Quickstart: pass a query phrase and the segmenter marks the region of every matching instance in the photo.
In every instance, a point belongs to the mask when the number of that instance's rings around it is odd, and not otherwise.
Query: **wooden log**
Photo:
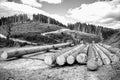
[[[111,53],[115,54],[119,54],[120,56],[120,49],[115,47],[112,47],[112,46],[100,43],[98,44],[105,48],[109,50]]]
[[[97,70],[98,68],[98,66],[95,55],[92,45],[90,43],[88,50],[88,54],[87,67],[89,70]]]
[[[86,64],[87,60],[87,53],[89,45],[87,44],[85,48],[81,50],[83,51],[79,52],[81,53],[76,56],[76,61],[81,64]]]
[[[69,64],[73,64],[75,62],[77,54],[78,55],[81,51],[82,53],[82,50],[87,46],[85,45],[82,46],[76,51],[72,54],[67,57],[67,63]]]
[[[96,43],[94,46],[97,51],[99,54],[102,60],[103,64],[108,65],[106,64],[110,64],[110,60],[106,54],[104,54],[104,53],[100,48],[96,46]]]
[[[40,46],[29,47],[27,48],[28,47],[24,48],[20,48],[8,51],[2,51],[1,55],[0,53],[0,58],[1,60],[5,60],[9,58],[18,57],[25,55],[34,53],[47,50],[51,49],[55,49],[53,48],[57,47],[55,48],[60,47],[66,46],[72,44],[70,43],[64,43],[60,44],[56,44],[52,45]]]
[[[115,63],[119,61],[119,57],[118,57],[114,54],[113,54],[108,50],[98,44],[97,45],[109,58],[112,62],[113,63]]]
[[[77,46],[70,50],[71,51],[66,52],[63,54],[57,57],[56,62],[58,65],[64,65],[68,56],[72,54],[80,48],[82,48],[80,47],[85,45],[83,44],[81,44]]]
[[[94,44],[93,43],[93,48],[95,55],[98,66],[102,66],[103,64],[102,59],[100,55],[96,49],[95,48]]]
[[[49,65],[50,66],[54,66],[56,63],[56,58],[62,54],[72,49],[74,47],[69,47],[71,48],[68,48],[64,50],[57,53],[52,54],[45,57],[44,60],[45,64]]]

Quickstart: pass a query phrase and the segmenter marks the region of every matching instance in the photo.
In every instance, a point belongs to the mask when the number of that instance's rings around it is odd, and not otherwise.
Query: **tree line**
[[[97,26],[92,24],[89,24],[78,22],[74,24],[68,24],[68,26],[67,27],[72,30],[76,30],[84,32],[93,34],[97,35],[101,37],[101,39],[105,39],[103,40],[107,39],[112,35],[118,31],[110,28],[106,28],[101,26]]]
[[[0,27],[1,25],[5,25],[9,22],[8,21],[11,23],[21,23],[26,22],[30,20],[27,15],[28,14],[18,14],[20,15],[16,15],[5,17],[1,17],[0,22]]]
[[[32,18],[33,17],[31,20],[27,15],[28,14],[18,14],[20,15],[16,15],[5,17],[1,17],[0,22],[0,26],[5,25],[8,23],[8,19],[11,23],[20,23],[31,22],[29,21],[34,22],[47,23],[56,25],[64,27],[65,27],[67,26],[58,21],[54,19],[44,15],[40,14],[33,14]]]
[[[52,24],[64,27],[65,27],[67,26],[58,21],[50,17],[44,16],[46,15],[38,14],[33,14],[33,21],[37,22],[35,21],[39,22],[44,23],[47,23]]]

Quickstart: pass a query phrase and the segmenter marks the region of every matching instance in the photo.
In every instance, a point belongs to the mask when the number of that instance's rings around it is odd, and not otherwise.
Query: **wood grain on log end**
[[[86,64],[87,60],[87,55],[84,53],[80,53],[80,54],[76,56],[76,61],[81,64]]]
[[[0,56],[1,60],[6,60],[8,57],[8,55],[6,51],[2,51],[1,55]]]
[[[69,64],[73,64],[75,62],[75,58],[72,56],[68,56],[67,59],[67,63]]]
[[[44,62],[48,65],[52,65],[54,62],[53,58],[51,57],[53,56],[47,56],[44,58]]]
[[[118,61],[120,60],[118,56],[114,55],[110,58],[112,59],[112,63],[120,62]]]
[[[64,56],[58,56],[56,60],[56,63],[61,66],[65,64],[66,60]]]
[[[91,59],[87,61],[87,68],[90,70],[97,70],[98,69],[98,65],[95,59]]]

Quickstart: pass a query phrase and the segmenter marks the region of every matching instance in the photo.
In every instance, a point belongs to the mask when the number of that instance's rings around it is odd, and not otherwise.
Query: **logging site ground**
[[[7,39],[8,33],[6,30],[5,26],[1,27],[0,28],[0,51],[1,55],[5,50],[7,52],[17,50],[21,48],[26,50],[31,49],[31,53],[32,51],[31,47],[42,46],[44,46],[56,44],[60,44],[73,41],[74,45],[74,46],[61,47],[56,49],[45,50],[38,52],[34,52],[33,50],[33,54],[29,54],[18,57],[14,57],[6,60],[1,60],[1,57],[0,60],[0,80],[120,80],[120,63],[119,61],[115,63],[108,64],[98,68],[99,69],[91,71],[87,67],[87,65],[75,63],[71,65],[65,62],[65,65],[62,65],[62,66],[54,64],[56,66],[51,66],[46,64],[44,60],[45,56],[50,56],[58,53],[62,53],[61,54],[73,49],[75,45],[81,44],[78,40],[84,41],[82,42],[87,43],[92,43],[92,41],[95,41],[95,43],[101,42],[108,45],[115,47],[118,49],[120,48],[120,34],[119,30],[113,30],[108,28],[104,28],[98,27],[96,29],[94,25],[89,25],[85,24],[77,23],[73,25],[64,26],[60,25],[51,24],[36,22],[30,22],[29,20],[29,22],[13,24],[10,32],[9,39]],[[12,53],[10,55],[15,56]],[[23,53],[27,53],[25,52],[23,51]],[[81,26],[77,25],[80,24]],[[4,57],[4,56],[5,55],[1,56]]]

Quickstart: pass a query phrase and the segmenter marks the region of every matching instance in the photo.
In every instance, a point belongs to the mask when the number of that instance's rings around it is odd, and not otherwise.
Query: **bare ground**
[[[118,63],[110,65],[106,65],[102,67],[101,67],[96,71],[89,71],[85,65],[82,65],[76,64],[69,66],[71,65],[61,66],[51,67],[45,64],[43,60],[46,55],[54,54],[58,52],[63,52],[67,50],[67,49],[61,49],[63,50],[58,50],[56,51],[52,50],[52,51],[48,53],[44,52],[40,52],[41,54],[40,56],[39,53],[28,55],[27,55],[22,58],[18,59],[14,59],[0,62],[0,80],[120,80],[120,76],[119,78],[120,72],[120,63]],[[67,48],[69,49],[71,48]]]

